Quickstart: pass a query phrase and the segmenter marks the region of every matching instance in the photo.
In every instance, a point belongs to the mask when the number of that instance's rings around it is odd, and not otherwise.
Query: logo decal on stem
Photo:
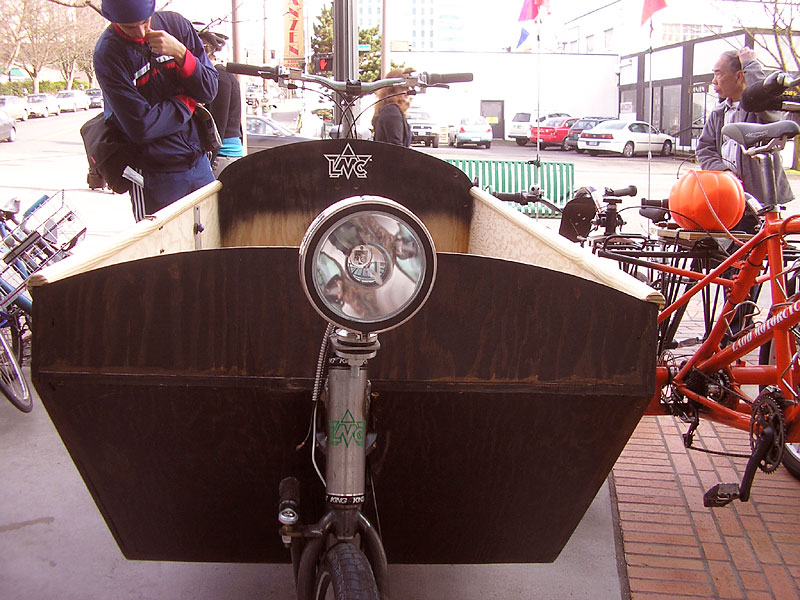
[[[344,442],[345,446],[349,447],[350,442],[354,442],[357,446],[364,446],[364,433],[366,425],[366,421],[356,421],[348,408],[341,420],[329,420],[329,445],[334,446]]]

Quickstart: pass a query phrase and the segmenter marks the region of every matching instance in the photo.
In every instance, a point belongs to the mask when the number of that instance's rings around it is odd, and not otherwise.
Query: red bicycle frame
[[[785,398],[796,402],[784,410],[787,442],[800,442],[800,407],[798,391],[800,372],[797,363],[798,346],[790,329],[800,322],[800,298],[787,299],[783,253],[784,239],[787,234],[800,233],[800,215],[783,220],[776,210],[766,213],[764,227],[718,266],[707,274],[655,264],[653,268],[699,280],[692,287],[659,314],[659,324],[685,305],[704,288],[713,283],[725,286],[728,290],[724,306],[709,335],[689,359],[677,369],[664,364],[657,367],[657,390],[648,410],[648,414],[664,414],[664,407],[661,401],[661,389],[670,384],[678,394],[700,405],[705,418],[746,431],[750,429],[753,397],[742,389],[742,385],[778,386]],[[721,347],[737,307],[748,299],[753,286],[769,280],[771,299],[770,314],[766,320],[739,334],[729,346]],[[690,388],[688,378],[695,372],[708,376],[723,373],[732,393],[725,405]],[[744,356],[771,341],[775,357],[774,365],[747,365]],[[732,281],[721,276],[732,266],[739,266],[739,273]],[[760,275],[767,257],[767,274]]]

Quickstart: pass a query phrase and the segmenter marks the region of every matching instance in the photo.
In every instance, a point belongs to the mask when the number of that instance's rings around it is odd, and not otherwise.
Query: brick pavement
[[[625,560],[631,600],[665,600],[669,598],[748,599],[800,599],[800,517],[796,512],[800,504],[800,483],[782,467],[772,474],[757,473],[749,503],[735,502],[723,508],[707,509],[702,506],[704,490],[721,481],[740,481],[746,459],[714,456],[684,449],[681,435],[687,427],[674,417],[644,417],[614,468],[614,476]],[[696,434],[696,444],[712,449],[743,453],[749,451],[749,434],[704,421]]]
[[[749,503],[735,502],[725,507],[710,509],[703,507],[702,494],[715,483],[741,481],[747,459],[716,456],[685,449],[681,438],[688,426],[674,417],[644,417],[613,470],[625,566],[631,600],[661,600],[686,598],[759,600],[763,599],[800,600],[800,482],[781,467],[773,474],[757,473]],[[749,452],[749,434],[702,420],[695,436],[695,446],[743,454]],[[690,308],[683,322],[692,324],[681,328],[685,338],[695,334],[697,307]]]

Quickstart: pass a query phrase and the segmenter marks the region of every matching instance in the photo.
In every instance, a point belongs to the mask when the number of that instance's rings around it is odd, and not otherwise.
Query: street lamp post
[[[333,9],[333,70],[334,78],[338,80],[354,80],[358,79],[357,45],[358,41],[358,30],[355,12],[355,2],[351,0],[334,0]],[[354,130],[353,113],[359,111],[357,106],[343,115],[337,105],[335,117],[337,121],[341,123],[340,130],[340,136],[345,132]]]

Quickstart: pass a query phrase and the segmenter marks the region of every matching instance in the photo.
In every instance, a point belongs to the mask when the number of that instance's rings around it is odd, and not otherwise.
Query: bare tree
[[[60,31],[64,26],[60,19],[61,15],[56,5],[43,0],[27,0],[25,10],[21,16],[24,35],[18,55],[21,65],[33,80],[34,92],[38,92],[40,74],[43,68],[54,64],[57,54]]]
[[[765,13],[772,23],[772,35],[767,37],[759,36],[753,36],[757,46],[771,56],[774,62],[783,71],[800,70],[800,59],[793,32],[793,25],[800,22],[800,3],[774,0],[762,0],[761,4]],[[772,43],[767,42],[768,37]],[[749,29],[743,26],[745,30]]]
[[[84,71],[91,82],[93,79],[94,71],[92,58],[94,45],[106,24],[105,20],[98,14],[92,11],[81,11],[76,8],[62,6],[57,7],[64,15],[64,22],[67,26],[59,32],[60,41],[58,45],[56,61],[63,77],[67,84],[67,89],[71,88],[74,77],[78,71]]]
[[[0,23],[0,65],[4,73],[9,71],[18,58],[21,45],[25,35],[22,16],[26,11],[27,0],[0,0],[0,14],[4,15]]]

